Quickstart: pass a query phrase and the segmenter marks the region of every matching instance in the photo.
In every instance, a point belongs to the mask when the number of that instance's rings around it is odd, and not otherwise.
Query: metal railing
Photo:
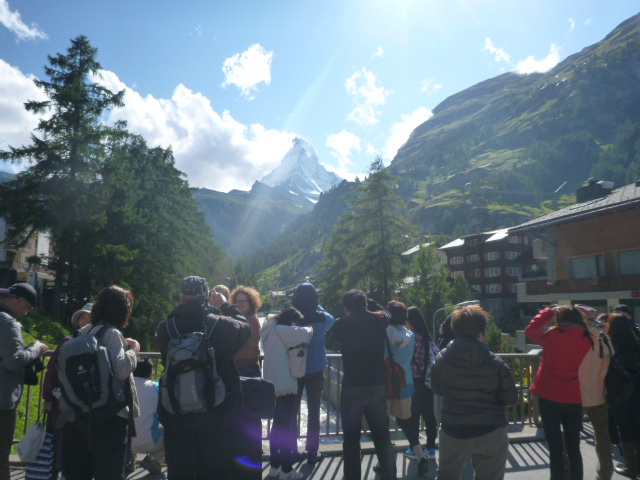
[[[528,391],[540,363],[540,353],[528,354],[498,354],[509,367],[514,376],[518,391],[518,400],[517,404],[506,409],[507,420],[510,424],[521,425],[539,425],[539,413],[537,399]],[[325,381],[321,406],[321,421],[320,436],[325,437],[336,437],[342,435],[342,431],[340,423],[340,395],[342,380],[342,356],[338,354],[327,354],[328,365],[325,371]],[[43,410],[43,401],[41,393],[45,370],[40,375],[40,384],[35,386],[26,386],[18,411],[19,424],[21,428],[17,429],[14,441],[19,440],[34,421],[41,417]],[[160,352],[142,352],[139,357],[150,359],[154,365],[154,371],[153,378],[157,380],[161,371],[160,358]],[[306,412],[303,407],[298,420],[300,438],[306,438]],[[263,437],[265,440],[270,427],[270,421],[264,420],[263,425]],[[395,422],[391,422],[390,428],[394,431],[400,430]],[[46,356],[47,363],[52,352],[48,352]],[[368,433],[367,429],[363,428],[363,433]]]

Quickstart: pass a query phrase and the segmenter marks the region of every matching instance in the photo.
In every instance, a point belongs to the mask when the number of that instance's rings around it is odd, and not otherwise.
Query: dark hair
[[[104,324],[112,325],[119,329],[123,329],[127,327],[134,305],[134,297],[131,291],[115,285],[111,285],[102,289],[99,293],[91,311],[91,322],[93,325]]]
[[[391,317],[389,321],[390,325],[400,325],[404,326],[407,322],[407,308],[405,304],[396,300],[392,300],[387,304],[386,309],[391,315]]]
[[[433,340],[427,324],[419,308],[413,306],[408,308],[407,315],[407,321],[409,325],[410,330],[418,334],[423,338],[425,345],[429,342],[432,342]]]
[[[488,320],[488,314],[478,305],[470,305],[460,308],[452,313],[451,326],[454,334],[458,337],[477,339],[478,335],[486,332]]]
[[[558,306],[556,312],[556,324],[543,333],[545,335],[559,327],[561,323],[568,323],[584,330],[583,335],[588,338],[593,348],[593,340],[581,312],[573,306]]]
[[[366,310],[367,306],[367,299],[366,295],[363,291],[356,289],[352,289],[345,293],[342,298],[342,303],[345,308],[350,311],[354,312],[358,312]]]
[[[609,315],[609,322],[608,335],[612,341],[618,344],[630,346],[630,347],[635,349],[637,344],[636,338],[629,319],[621,313],[613,313]]]
[[[277,315],[276,320],[277,325],[285,325],[290,326],[294,323],[299,324],[304,318],[302,314],[294,307],[288,307],[284,309]]]
[[[152,362],[148,359],[139,359],[136,368],[133,373],[134,377],[138,377],[148,379],[152,375],[153,371],[153,366]]]

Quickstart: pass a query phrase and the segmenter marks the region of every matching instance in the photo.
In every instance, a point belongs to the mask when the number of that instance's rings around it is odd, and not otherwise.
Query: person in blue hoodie
[[[335,321],[334,317],[325,311],[318,303],[318,295],[316,289],[311,283],[306,282],[298,285],[294,292],[291,304],[302,313],[304,317],[303,326],[311,326],[313,330],[313,335],[309,344],[305,376],[298,379],[298,394],[297,399],[299,412],[302,394],[305,388],[307,393],[307,434],[306,447],[308,463],[313,464],[317,462],[319,458],[318,454],[320,427],[320,413],[321,399],[324,383],[324,370],[327,365],[325,333],[331,328]]]

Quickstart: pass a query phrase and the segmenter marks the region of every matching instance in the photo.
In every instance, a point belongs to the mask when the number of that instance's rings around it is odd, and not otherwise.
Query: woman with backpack
[[[616,359],[630,377],[620,395],[610,401],[611,409],[617,425],[620,439],[620,445],[624,459],[624,466],[615,468],[616,473],[635,479],[639,471],[638,458],[640,454],[640,382],[639,378],[640,370],[640,345],[636,339],[634,332],[627,318],[620,313],[613,313],[608,316],[608,335],[612,344]]]
[[[271,456],[269,477],[278,477],[289,480],[294,479],[301,479],[303,475],[293,469],[293,463],[297,454],[297,427],[296,422],[297,414],[296,401],[298,389],[297,379],[291,373],[289,354],[289,350],[302,344],[308,344],[312,338],[313,330],[311,326],[298,326],[304,318],[296,308],[288,307],[277,316],[266,323],[260,330],[260,335],[263,343],[264,355],[263,370],[265,379],[274,383],[276,398],[276,407],[269,438]]]
[[[140,344],[135,340],[123,337],[121,331],[128,326],[134,303],[134,296],[130,291],[118,286],[112,285],[101,290],[91,310],[91,323],[80,329],[80,336],[66,342],[61,349],[60,358],[64,359],[73,343],[85,335],[94,335],[99,339],[98,344],[105,347],[113,376],[124,389],[129,399],[128,405],[111,415],[100,416],[93,411],[87,415],[76,413],[75,418],[65,426],[62,443],[62,471],[66,480],[105,480],[124,479],[129,422],[138,412],[138,404],[132,374],[136,367]],[[69,371],[59,371],[63,390],[61,406],[64,416],[72,416],[68,400],[72,392],[65,392],[64,388],[70,388]]]

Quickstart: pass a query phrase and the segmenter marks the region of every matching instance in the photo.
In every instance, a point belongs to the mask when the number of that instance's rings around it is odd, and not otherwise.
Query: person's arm
[[[503,361],[498,371],[499,379],[499,383],[498,400],[506,406],[515,405],[518,400],[518,392],[512,373],[506,364]]]
[[[280,325],[275,327],[276,331],[287,347],[294,347],[303,343],[307,343],[311,340],[313,333],[313,328],[309,326],[299,327],[301,326],[292,326]]]
[[[54,399],[53,390],[58,386],[57,359],[62,345],[67,341],[68,337],[60,343],[51,356],[47,365],[47,370],[44,377],[42,389],[42,395],[44,402],[45,409],[50,410]]]
[[[127,343],[120,332],[114,328],[105,333],[103,338],[103,342],[108,352],[115,377],[119,380],[126,380],[135,369],[137,365],[137,352],[133,349],[124,350]],[[101,327],[106,329],[106,326]]]
[[[27,347],[24,347],[20,326],[18,322],[12,321],[10,322],[3,322],[0,331],[0,360],[4,368],[10,371],[16,372],[45,352],[47,346],[38,341]]]
[[[322,309],[322,307],[319,307],[323,313],[325,317],[325,332],[329,331],[331,329],[335,322],[335,318],[330,314]]]
[[[433,365],[430,373],[431,389],[435,395],[442,395],[442,388],[440,380],[440,373],[442,358],[440,354],[438,354]]]
[[[545,325],[554,318],[556,314],[555,310],[549,307],[547,307],[540,311],[530,322],[525,329],[525,334],[533,341],[542,346],[544,346],[545,341],[543,332],[542,330]]]

